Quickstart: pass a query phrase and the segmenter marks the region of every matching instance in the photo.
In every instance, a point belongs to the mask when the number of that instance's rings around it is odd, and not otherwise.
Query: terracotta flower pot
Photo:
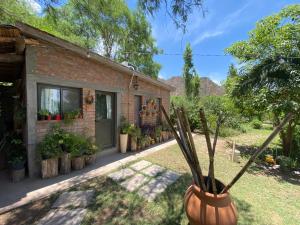
[[[204,192],[196,185],[191,185],[187,190],[185,194],[184,201],[184,205],[187,217],[191,225],[236,225],[238,216],[236,208],[232,201],[229,193],[220,194],[214,195],[210,193]],[[222,185],[222,183],[216,180],[218,182]]]

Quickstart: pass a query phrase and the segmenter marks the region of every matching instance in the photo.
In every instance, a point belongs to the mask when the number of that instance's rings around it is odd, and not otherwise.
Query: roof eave
[[[137,71],[134,71],[121,64],[118,63],[108,58],[102,56],[96,53],[90,51],[84,48],[79,46],[57,37],[50,34],[44,31],[35,28],[27,24],[21,22],[17,22],[14,27],[18,28],[25,35],[45,41],[69,50],[87,58],[95,60],[101,63],[109,66],[122,72],[128,73],[129,74],[133,74],[141,79],[160,87],[164,88],[170,91],[175,91],[176,88],[170,85],[164,83],[160,81],[156,80]]]

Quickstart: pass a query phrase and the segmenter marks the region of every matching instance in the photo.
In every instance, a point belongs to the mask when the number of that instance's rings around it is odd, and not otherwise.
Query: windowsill
[[[55,123],[64,122],[64,120],[37,120],[36,119],[37,123],[44,124],[51,123]],[[81,121],[84,119],[82,118],[77,118],[76,120],[75,118],[73,122]]]

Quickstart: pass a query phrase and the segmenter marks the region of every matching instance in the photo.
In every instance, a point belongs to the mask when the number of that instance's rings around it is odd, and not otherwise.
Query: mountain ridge
[[[212,81],[210,78],[206,77],[200,77],[200,86],[199,90],[200,96],[208,96],[213,95],[220,96],[224,94],[224,88],[221,86]],[[173,96],[184,95],[185,91],[184,85],[184,81],[182,77],[180,76],[172,76],[171,78],[164,80],[166,79],[162,79],[162,81],[169,85],[173,86],[177,89],[173,92],[171,92],[171,96]]]

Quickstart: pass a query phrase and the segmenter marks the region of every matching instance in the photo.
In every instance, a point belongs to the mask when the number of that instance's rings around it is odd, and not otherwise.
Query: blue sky
[[[299,3],[299,1],[285,0],[207,0],[203,2],[207,11],[205,18],[201,17],[201,12],[194,12],[191,16],[187,29],[187,33],[183,35],[180,31],[176,29],[172,21],[165,14],[162,10],[153,18],[148,18],[152,25],[152,32],[159,48],[163,49],[164,53],[183,53],[186,43],[190,42],[194,53],[199,54],[224,54],[224,49],[237,41],[247,39],[249,31],[255,27],[255,22],[264,17],[275,13],[285,6],[291,4]],[[231,56],[219,57],[205,57],[195,55],[193,58],[195,66],[200,76],[206,76],[219,83],[226,78],[227,71],[230,63],[237,63]],[[166,79],[175,75],[181,75],[183,64],[182,55],[177,56],[171,55],[161,55],[154,58],[163,66],[159,76]],[[128,5],[133,9],[136,5],[136,0],[127,0]]]
[[[201,11],[193,12],[187,25],[187,32],[184,34],[176,28],[174,24],[166,14],[164,10],[160,10],[153,18],[148,15],[148,19],[152,26],[152,33],[157,42],[158,47],[163,50],[165,54],[182,54],[188,41],[192,45],[193,53],[198,54],[224,54],[224,49],[228,47],[233,43],[240,40],[244,40],[248,38],[248,32],[254,28],[257,21],[264,17],[275,13],[285,6],[292,4],[299,3],[299,0],[212,0],[204,0],[204,5],[207,12],[203,19]],[[212,57],[207,57],[194,55],[193,60],[198,73],[203,77],[205,76],[210,78],[217,83],[219,83],[226,78],[229,64],[231,63],[238,64],[232,56]],[[181,75],[183,66],[183,55],[159,55],[154,58],[163,66],[158,77],[166,79],[175,76]],[[26,0],[36,12],[41,12],[42,7],[34,0]],[[137,0],[125,0],[131,9],[136,9]]]

